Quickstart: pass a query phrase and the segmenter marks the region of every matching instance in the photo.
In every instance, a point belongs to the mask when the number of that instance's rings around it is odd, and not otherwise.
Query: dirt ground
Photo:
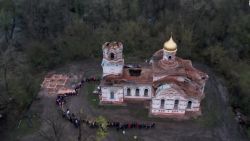
[[[95,105],[94,97],[90,98],[88,92],[92,90],[91,88],[97,84],[87,84],[80,90],[80,94],[77,96],[71,96],[66,99],[67,103],[65,108],[69,108],[71,112],[76,113],[79,117],[79,113],[84,111],[83,115],[94,118],[101,115],[109,120],[114,121],[128,122],[135,121],[142,123],[147,123],[156,122],[156,129],[143,130],[133,129],[127,130],[125,135],[113,129],[109,130],[109,134],[105,140],[106,141],[126,141],[133,140],[133,136],[138,136],[138,140],[147,141],[243,141],[248,140],[234,119],[230,106],[228,104],[228,92],[223,83],[206,65],[194,65],[209,74],[209,78],[205,89],[206,97],[202,102],[202,116],[198,118],[185,121],[177,121],[169,119],[149,118],[147,116],[147,110],[143,108],[142,104],[130,104],[126,107],[114,107],[110,106],[106,107]],[[58,108],[55,103],[55,96],[48,96],[45,91],[41,91],[38,96],[38,100],[34,101],[29,112],[36,113],[40,116],[40,119],[44,119],[51,117],[60,123],[60,130],[63,140],[68,141],[73,141],[77,140],[78,134],[79,131],[70,123],[62,118]],[[63,73],[81,74],[86,76],[95,75],[100,75],[102,70],[99,61],[89,60],[85,62],[71,64],[58,69],[54,72]],[[48,125],[42,120],[40,128],[33,133],[18,137],[17,140],[26,141],[41,141],[45,140],[42,136],[39,131],[51,132]],[[92,140],[95,135],[95,129],[90,129],[84,126],[82,132],[83,140]]]

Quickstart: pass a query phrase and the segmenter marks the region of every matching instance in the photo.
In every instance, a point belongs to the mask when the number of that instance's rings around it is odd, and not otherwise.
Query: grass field
[[[97,84],[93,82],[88,82],[90,83],[86,83],[84,87],[86,87],[85,90],[86,95],[87,93],[87,98],[90,103],[93,107],[98,108],[99,104],[99,99],[98,95],[93,94],[93,92],[97,86],[99,84]]]

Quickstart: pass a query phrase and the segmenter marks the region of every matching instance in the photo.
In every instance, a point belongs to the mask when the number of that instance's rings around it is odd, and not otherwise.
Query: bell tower
[[[123,46],[121,42],[107,42],[102,45],[103,55],[102,65],[101,63],[103,70],[103,77],[107,75],[121,75],[123,71],[124,62],[123,53],[122,55],[123,50]]]
[[[172,35],[169,40],[164,43],[163,52],[163,60],[166,61],[170,62],[170,63],[175,61],[175,57],[177,50],[177,45],[174,41],[172,37]]]

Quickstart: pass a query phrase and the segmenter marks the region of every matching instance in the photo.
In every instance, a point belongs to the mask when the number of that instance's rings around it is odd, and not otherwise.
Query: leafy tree
[[[97,133],[96,137],[97,141],[101,141],[103,139],[108,135],[107,126],[107,120],[102,116],[100,116],[96,118],[96,120],[97,124],[101,127],[99,128],[98,128],[97,132],[96,135]]]

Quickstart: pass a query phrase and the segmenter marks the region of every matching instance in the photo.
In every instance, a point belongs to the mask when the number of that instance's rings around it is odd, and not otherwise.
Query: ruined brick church
[[[125,65],[123,55],[123,44],[120,42],[107,42],[102,46],[103,54],[102,66],[103,70],[103,77],[100,84],[101,93],[100,98],[100,104],[117,104],[115,105],[125,104],[129,101],[148,101],[149,105],[148,105],[150,113],[149,114],[153,116],[185,115],[189,113],[196,114],[201,114],[200,103],[205,96],[204,91],[205,83],[208,78],[207,74],[198,70],[192,66],[192,62],[189,60],[185,60],[176,56],[177,46],[172,37],[168,41],[164,43],[163,48],[154,53],[150,61],[146,63],[134,65],[129,64]]]

